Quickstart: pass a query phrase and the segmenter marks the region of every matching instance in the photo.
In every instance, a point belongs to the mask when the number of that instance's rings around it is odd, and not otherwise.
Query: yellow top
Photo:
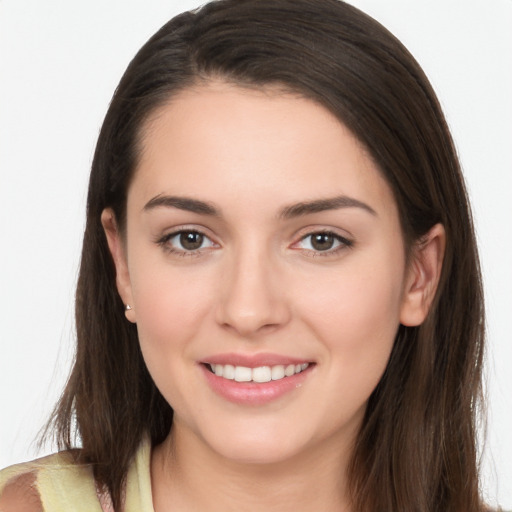
[[[19,512],[19,508],[14,504],[3,507],[3,492],[8,486],[19,478],[30,477],[28,481],[33,482],[32,486],[35,498],[29,507],[24,506],[22,510],[42,512],[114,512],[108,496],[98,491],[92,472],[91,465],[79,465],[72,462],[72,455],[68,452],[62,452],[30,462],[14,465],[0,471],[0,512]],[[126,483],[125,504],[123,512],[154,512],[151,489],[150,470],[151,445],[149,439],[145,439],[141,444],[128,471]],[[485,509],[489,512],[506,512],[499,508],[497,510]]]
[[[43,512],[108,512],[112,511],[108,496],[98,493],[90,465],[78,465],[72,462],[71,454],[62,452],[30,462],[15,465],[0,471],[0,512],[10,512],[9,508],[2,508],[2,494],[8,483],[24,475],[28,476],[33,475],[33,488],[38,493]],[[124,512],[154,512],[152,500],[150,473],[150,464],[151,446],[149,440],[145,440],[140,446],[127,474]]]

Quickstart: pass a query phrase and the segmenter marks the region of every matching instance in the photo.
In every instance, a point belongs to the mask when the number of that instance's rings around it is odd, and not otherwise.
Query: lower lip
[[[310,364],[307,369],[295,375],[277,380],[264,383],[246,382],[239,382],[220,377],[211,372],[204,364],[200,364],[202,369],[208,383],[215,393],[232,402],[243,405],[264,405],[280,398],[301,386],[308,377],[314,365]]]

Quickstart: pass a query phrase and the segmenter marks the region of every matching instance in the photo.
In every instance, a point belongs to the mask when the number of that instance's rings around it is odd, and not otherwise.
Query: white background
[[[197,6],[199,1],[129,0],[0,0],[0,467],[47,453],[52,447],[37,451],[33,441],[65,383],[73,348],[73,295],[83,226],[87,179],[96,137],[113,90],[131,57],[152,33],[177,12]],[[490,416],[483,471],[485,493],[490,502],[512,509],[512,343],[509,324],[512,313],[512,53],[512,0],[429,0],[351,0],[355,4],[382,22],[403,41],[423,66],[438,93],[454,135],[466,175],[473,204],[486,286],[489,342],[488,385]]]

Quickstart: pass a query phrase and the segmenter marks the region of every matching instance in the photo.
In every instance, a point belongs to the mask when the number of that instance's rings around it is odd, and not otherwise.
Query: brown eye
[[[317,233],[312,235],[311,236],[311,246],[314,250],[321,251],[325,251],[333,248],[334,244],[336,240],[333,234],[327,233]]]
[[[336,254],[339,251],[353,246],[353,242],[350,240],[336,233],[328,231],[319,231],[317,232],[313,232],[305,236],[299,241],[293,245],[293,249],[303,249],[310,253],[315,253],[318,255],[322,252],[324,256]]]
[[[156,242],[166,250],[172,253],[184,255],[199,254],[201,251],[214,248],[216,245],[209,237],[199,231],[189,230],[183,230],[168,234]]]
[[[202,245],[204,240],[204,236],[200,233],[196,232],[182,232],[179,237],[179,241],[181,246],[186,250],[190,250],[190,251],[199,249]]]

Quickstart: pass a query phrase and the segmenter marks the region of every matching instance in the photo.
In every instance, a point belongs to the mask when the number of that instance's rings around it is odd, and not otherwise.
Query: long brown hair
[[[128,465],[144,435],[149,435],[153,444],[162,442],[171,428],[173,412],[155,386],[145,366],[138,344],[136,327],[126,321],[115,283],[115,270],[100,220],[102,209],[112,207],[122,230],[125,223],[127,189],[137,165],[141,130],[147,117],[178,91],[214,77],[247,87],[277,85],[318,102],[339,118],[365,146],[391,187],[398,205],[404,238],[409,249],[438,221],[446,227],[447,243],[442,273],[434,303],[425,322],[419,327],[400,326],[386,372],[371,396],[353,454],[348,478],[355,511],[432,512],[475,512],[480,510],[477,461],[476,432],[481,396],[481,373],[484,337],[483,302],[478,256],[466,191],[451,136],[434,91],[416,61],[394,36],[369,16],[338,0],[217,0],[194,12],[184,13],[171,20],[149,40],[130,63],[114,95],[99,136],[90,178],[86,225],[76,299],[77,352],[72,374],[52,419],[60,447],[73,447],[76,433],[81,441],[80,460],[92,464],[98,481],[110,489],[116,508],[121,505],[122,488]]]

